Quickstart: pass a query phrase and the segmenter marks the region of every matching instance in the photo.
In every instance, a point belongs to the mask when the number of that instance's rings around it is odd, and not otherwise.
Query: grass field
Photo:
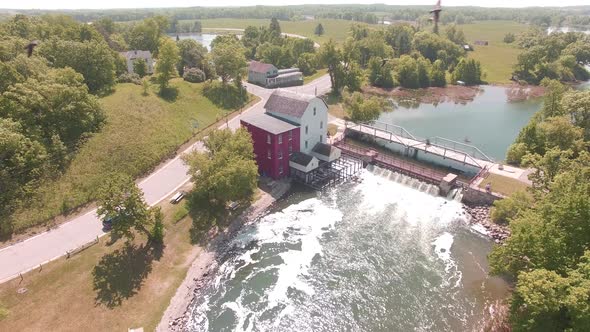
[[[485,189],[486,184],[489,183],[491,184],[491,191],[499,193],[509,197],[512,194],[517,191],[525,191],[529,186],[525,183],[511,178],[496,174],[488,173],[488,174],[479,185],[480,188]]]
[[[516,63],[518,54],[523,50],[517,48],[515,44],[507,44],[503,42],[504,36],[510,32],[516,35],[521,32],[526,30],[528,26],[520,23],[509,21],[482,21],[471,24],[467,24],[458,26],[465,32],[467,42],[475,48],[475,52],[469,52],[469,56],[480,61],[487,75],[486,80],[490,83],[509,83],[513,67]],[[485,40],[489,41],[489,46],[483,46],[473,45],[475,40]]]
[[[356,22],[344,20],[330,19],[320,19],[318,20],[294,21],[280,21],[280,24],[282,32],[296,34],[308,37],[320,44],[327,41],[331,38],[340,43],[344,41],[349,35],[350,26]],[[203,28],[238,28],[242,29],[248,26],[269,26],[270,20],[264,19],[228,19],[222,18],[220,19],[206,19],[201,21]],[[317,37],[314,33],[316,26],[320,23],[324,26],[325,34]]]
[[[142,86],[130,84],[119,84],[115,93],[102,99],[101,102],[107,115],[107,125],[80,148],[67,170],[61,177],[40,187],[38,197],[23,210],[18,211],[15,215],[15,230],[19,231],[47,220],[72,208],[85,204],[93,199],[97,188],[109,172],[124,172],[135,178],[145,174],[156,166],[164,159],[174,154],[178,147],[193,137],[199,129],[193,128],[193,124],[198,124],[198,128],[205,128],[230,111],[221,109],[202,96],[202,85],[188,83],[180,79],[175,79],[171,85],[178,88],[178,98],[172,102],[164,100],[156,95],[154,86],[149,96],[142,96]]]
[[[308,76],[304,76],[304,84],[306,84],[326,74],[327,74],[328,70],[326,69],[319,69],[313,74]]]
[[[154,330],[195,257],[202,251],[202,247],[194,246],[190,243],[189,230],[192,222],[188,216],[177,223],[173,218],[177,209],[181,209],[182,205],[172,205],[165,201],[160,205],[165,213],[165,232],[164,247],[160,254],[144,247],[146,241],[144,235],[136,237],[132,249],[125,249],[122,239],[113,245],[108,245],[108,236],[103,237],[99,243],[68,259],[62,258],[46,265],[39,271],[33,271],[25,274],[22,282],[17,279],[0,285],[0,302],[6,307],[7,313],[0,321],[0,331],[125,331],[129,328],[143,327],[147,331]],[[22,294],[16,293],[19,288],[27,288],[26,292]],[[97,272],[93,274],[94,267],[98,265]]]

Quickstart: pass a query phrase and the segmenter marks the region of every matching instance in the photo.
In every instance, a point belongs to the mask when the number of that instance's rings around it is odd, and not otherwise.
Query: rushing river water
[[[220,269],[191,306],[190,331],[463,331],[475,329],[490,302],[506,296],[506,286],[503,281],[488,276],[486,257],[492,243],[468,226],[467,217],[459,202],[438,196],[434,187],[383,169],[363,170],[360,183],[348,183],[325,193],[293,194],[272,212],[256,223],[243,229],[232,242],[238,251],[220,265]]]

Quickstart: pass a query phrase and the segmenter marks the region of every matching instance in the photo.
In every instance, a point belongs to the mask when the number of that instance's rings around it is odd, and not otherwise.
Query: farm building
[[[272,88],[292,86],[303,84],[303,73],[297,68],[292,68],[279,70],[273,65],[251,60],[248,70],[248,82],[268,88]]]

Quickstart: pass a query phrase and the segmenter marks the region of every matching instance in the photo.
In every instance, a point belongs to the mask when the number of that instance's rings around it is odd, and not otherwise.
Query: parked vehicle
[[[185,193],[181,191],[179,191],[170,199],[170,203],[175,204],[179,203],[184,197],[185,195]]]
[[[114,220],[114,218],[110,217],[104,217],[102,221],[103,229],[104,231],[108,231],[112,229],[112,225]]]

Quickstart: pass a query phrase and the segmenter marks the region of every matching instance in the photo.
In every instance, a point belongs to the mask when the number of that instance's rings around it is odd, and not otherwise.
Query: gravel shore
[[[478,224],[484,227],[488,233],[488,235],[493,239],[495,243],[502,243],[510,236],[510,232],[508,227],[499,225],[491,221],[490,214],[490,206],[481,205],[479,206],[466,206],[465,208],[466,212],[471,216],[470,224]]]

